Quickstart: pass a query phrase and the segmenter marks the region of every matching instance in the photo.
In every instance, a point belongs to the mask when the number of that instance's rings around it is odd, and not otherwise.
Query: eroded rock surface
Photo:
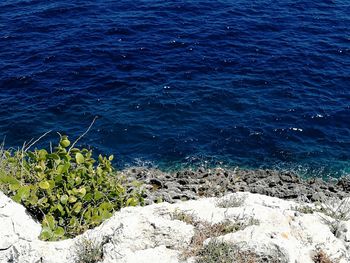
[[[23,207],[0,193],[0,262],[9,262],[32,263],[36,262],[55,263],[76,262],[79,245],[84,244],[84,240],[91,240],[96,244],[100,244],[103,251],[103,263],[122,262],[129,263],[138,263],[142,262],[159,263],[195,262],[197,257],[191,256],[181,261],[181,254],[192,245],[191,241],[195,233],[195,226],[190,223],[186,223],[173,216],[177,213],[182,212],[193,217],[200,221],[213,224],[226,221],[237,222],[241,220],[252,220],[255,224],[249,224],[244,228],[229,232],[216,238],[219,242],[224,241],[242,251],[251,252],[258,256],[258,262],[303,263],[313,263],[312,257],[318,251],[322,251],[330,257],[335,262],[343,263],[350,262],[350,221],[336,221],[328,216],[313,204],[299,203],[258,194],[240,192],[217,198],[204,198],[172,204],[167,203],[155,204],[143,207],[129,207],[115,213],[113,217],[106,221],[102,225],[75,238],[58,242],[44,242],[37,239],[40,232],[40,225],[30,218]],[[209,243],[212,238],[204,239],[204,245]],[[334,223],[338,224],[336,231],[330,225]],[[333,201],[333,207],[337,208],[337,201]]]
[[[196,170],[182,170],[172,173],[164,172],[160,170],[141,167],[128,168],[122,172],[131,180],[137,180],[144,182],[145,192],[145,198],[148,204],[162,200],[170,203],[174,203],[180,200],[194,200],[203,197],[208,197],[221,196],[229,193],[240,192],[251,192],[286,199],[292,199],[305,202],[323,202],[330,198],[342,198],[346,196],[350,193],[350,181],[349,177],[345,177],[338,180],[327,182],[318,178],[303,179],[294,173],[289,171],[263,170],[226,169],[218,168],[208,169],[200,168]]]

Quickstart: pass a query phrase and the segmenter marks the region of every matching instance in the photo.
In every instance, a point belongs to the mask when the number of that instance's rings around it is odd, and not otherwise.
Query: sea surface
[[[21,147],[25,141],[38,137],[48,130],[53,132],[38,143],[36,147],[47,146],[48,140],[57,141],[57,132],[68,134],[72,141],[86,130],[96,115],[98,118],[90,131],[78,144],[94,148],[97,153],[115,154],[118,166],[149,165],[166,169],[203,165],[210,166],[215,165],[263,168],[291,169],[307,176],[339,176],[350,172],[350,0],[202,0],[198,1],[132,0],[59,0],[0,0],[0,136],[8,147]]]

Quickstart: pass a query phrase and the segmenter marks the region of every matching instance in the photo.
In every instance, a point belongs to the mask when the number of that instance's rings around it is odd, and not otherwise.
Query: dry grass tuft
[[[337,232],[341,223],[341,222],[350,220],[350,200],[349,198],[345,198],[339,202],[337,199],[331,199],[326,203],[322,204],[320,210],[318,211],[322,213],[328,217],[325,217],[320,215],[325,224],[327,224],[334,235],[336,235]]]
[[[75,263],[95,263],[99,262],[103,260],[103,252],[102,245],[92,240],[86,239],[82,239],[75,244],[76,249],[75,252],[76,254]]]
[[[229,197],[231,198],[224,198],[218,201],[217,201],[216,205],[221,208],[230,208],[243,206],[244,203],[246,198],[245,196],[241,196],[233,195]]]
[[[203,247],[203,242],[209,238],[214,238],[230,233],[242,230],[251,225],[258,224],[258,221],[251,218],[247,218],[246,216],[237,216],[233,221],[227,220],[217,223],[213,224],[206,221],[202,221],[197,218],[194,214],[189,214],[185,212],[179,211],[176,210],[171,216],[172,219],[180,220],[188,224],[193,225],[195,229],[195,233],[191,240],[189,247],[184,250],[181,256],[182,259],[186,259],[193,256],[197,256],[199,252]]]
[[[197,220],[194,214],[195,213],[190,214],[176,209],[171,215],[171,219],[173,220],[177,220],[185,222],[187,224],[195,225],[197,222]]]
[[[297,211],[304,214],[314,214],[312,213],[317,212],[317,209],[313,207],[306,205],[302,206],[293,207],[293,210]]]
[[[232,244],[228,242],[219,241],[216,239],[211,239],[207,244],[200,249],[195,260],[195,263],[283,263],[279,258],[273,258],[269,256],[259,255],[253,251],[249,250],[242,250],[242,248],[236,245]]]
[[[238,225],[228,221],[226,221],[214,224],[209,224],[211,223],[205,222],[197,221],[195,227],[195,233],[191,240],[190,246],[184,251],[183,252],[182,257],[186,259],[192,256],[196,256],[203,246],[204,241],[209,238],[213,238],[233,232],[237,231]]]
[[[320,250],[319,250],[313,258],[313,261],[316,263],[336,263],[332,261],[324,251]]]
[[[343,200],[339,200],[336,198],[331,198],[327,202],[317,205],[319,206],[314,207],[306,205],[302,206],[294,207],[294,210],[304,214],[308,214],[319,213],[320,218],[325,224],[329,226],[331,232],[332,232],[335,236],[337,232],[341,223],[341,222],[350,220],[350,198],[344,198]]]
[[[195,263],[233,263],[231,262],[240,263],[258,263],[257,259],[258,257],[254,254],[250,252],[243,252],[236,249],[232,244],[225,242],[220,242],[213,238],[208,244],[201,248],[196,259]]]

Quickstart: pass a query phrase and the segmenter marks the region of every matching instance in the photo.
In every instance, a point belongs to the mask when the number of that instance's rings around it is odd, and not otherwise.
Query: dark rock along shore
[[[236,168],[234,169],[226,169],[218,168],[208,169],[200,168],[196,170],[182,170],[170,173],[151,168],[135,167],[121,171],[130,181],[137,180],[143,182],[144,196],[147,204],[162,201],[173,203],[182,200],[192,200],[204,197],[221,196],[225,194],[242,191],[261,194],[286,199],[293,199],[298,201],[311,202],[323,202],[330,198],[337,198],[341,199],[348,195],[350,191],[350,181],[349,177],[344,177],[336,180],[326,181],[319,178],[314,178],[304,179],[292,172],[284,172],[272,170],[248,170]]]

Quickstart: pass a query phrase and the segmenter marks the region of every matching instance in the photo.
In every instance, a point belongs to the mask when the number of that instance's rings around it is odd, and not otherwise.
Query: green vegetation
[[[9,196],[15,201],[23,204],[33,216],[42,223],[42,231],[40,236],[41,240],[58,240],[73,237],[85,231],[98,225],[107,218],[111,217],[113,212],[127,206],[132,206],[143,204],[142,194],[140,190],[140,185],[136,182],[132,184],[128,183],[125,178],[116,172],[111,163],[113,156],[106,157],[100,156],[95,161],[91,150],[74,148],[76,140],[72,145],[67,136],[61,136],[58,146],[48,151],[44,149],[36,149],[30,152],[28,147],[17,151],[0,149],[0,190]]]

